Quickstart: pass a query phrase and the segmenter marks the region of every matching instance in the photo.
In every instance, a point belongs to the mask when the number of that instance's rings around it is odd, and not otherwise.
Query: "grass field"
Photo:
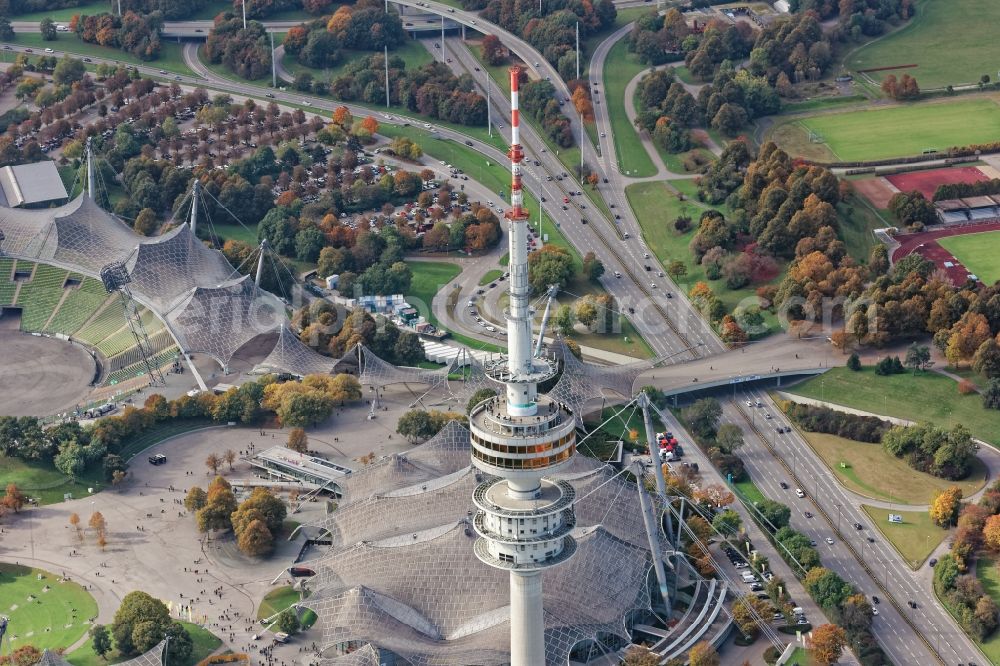
[[[59,574],[8,563],[0,563],[0,613],[9,617],[10,623],[7,634],[11,649],[30,644],[40,649],[67,648],[83,636],[89,628],[88,621],[97,616],[98,608],[94,598],[78,584],[71,581],[59,582]]]
[[[946,237],[939,239],[938,243],[950,252],[964,264],[969,271],[977,276],[984,284],[991,285],[1000,279],[1000,264],[997,260],[1000,252],[1000,232],[993,231],[980,233]]]
[[[967,100],[895,106],[871,110],[863,110],[814,116],[776,127],[771,137],[792,155],[844,161],[871,160],[916,155],[927,149],[945,150],[950,147],[993,141],[1000,133],[1000,106],[990,99]],[[808,136],[810,130],[819,134],[825,144],[810,143]]]
[[[707,281],[729,311],[744,302],[756,304],[755,286],[734,290],[727,288],[723,280],[708,281],[703,267],[695,262],[688,247],[694,234],[701,214],[708,209],[723,210],[723,208],[700,203],[694,197],[694,184],[692,180],[675,180],[664,182],[660,181],[636,183],[626,187],[626,194],[642,230],[645,241],[664,266],[673,260],[682,260],[687,265],[687,274],[678,281],[678,288],[687,292],[697,281]],[[676,232],[671,224],[679,215],[687,215],[693,219],[692,228],[683,234]],[[777,322],[770,314],[765,312],[765,321],[772,331],[776,330]],[[683,202],[670,188],[671,184],[687,197]]]
[[[907,504],[929,504],[935,493],[954,485],[961,487],[964,496],[969,497],[985,485],[987,472],[985,465],[977,458],[971,474],[963,481],[956,483],[914,470],[904,461],[884,452],[880,444],[860,442],[828,434],[800,431],[803,436],[814,450],[834,473],[842,485],[865,496]],[[841,463],[845,463],[848,467],[841,467]]]
[[[657,173],[654,165],[642,144],[636,129],[630,122],[625,110],[624,96],[626,87],[630,80],[647,67],[639,63],[635,55],[628,52],[625,40],[620,40],[609,52],[604,64],[604,78],[603,103],[607,105],[606,111],[611,122],[616,156],[622,172],[637,177],[653,176]]]
[[[876,376],[871,366],[855,373],[841,366],[786,390],[791,393],[884,415],[920,422],[930,422],[945,428],[960,423],[970,430],[973,436],[996,445],[1000,444],[1000,412],[983,408],[980,396],[976,394],[964,396],[959,395],[956,382],[948,377],[931,372],[914,375],[908,373],[888,376]]]
[[[358,51],[346,49],[342,51],[342,59],[337,66],[319,69],[310,67],[300,64],[296,58],[286,54],[281,64],[293,75],[303,72],[308,72],[316,79],[329,82],[341,76],[348,65],[361,58],[376,54],[372,51]],[[408,71],[416,69],[425,64],[433,61],[433,56],[418,40],[405,40],[396,50],[390,52],[390,56],[399,56],[404,60]],[[274,43],[279,43],[277,34]],[[381,56],[381,50],[377,54]]]
[[[976,575],[982,584],[985,592],[996,602],[1000,604],[1000,572],[997,568],[998,560],[995,556],[978,555],[976,562]],[[995,632],[984,642],[978,644],[993,664],[1000,663],[1000,633]]]
[[[892,513],[901,515],[904,522],[900,524],[888,522],[888,509],[861,504],[862,508],[875,526],[892,544],[907,563],[914,570],[918,569],[933,551],[948,534],[948,532],[932,523],[927,511],[913,512],[893,510]]]
[[[1000,41],[996,40],[993,28],[1000,19],[1000,5],[994,0],[923,0],[918,3],[916,16],[905,27],[856,51],[848,60],[847,66],[853,70],[913,64],[918,67],[892,71],[870,72],[870,76],[878,81],[890,74],[908,73],[916,78],[921,88],[926,89],[978,82],[981,75],[988,74],[993,78],[996,73],[996,64],[1000,59]]]
[[[192,640],[192,653],[188,659],[173,666],[193,666],[214,652],[222,644],[222,640],[203,627],[188,622],[180,621],[188,632]],[[85,643],[65,657],[74,666],[107,666],[128,660],[114,650],[102,658],[93,651],[92,639],[88,638]]]
[[[21,491],[30,496],[38,498],[41,505],[63,502],[64,494],[68,493],[78,498],[87,496],[88,487],[100,488],[102,484],[100,479],[95,476],[93,479],[88,478],[75,482],[50,466],[35,462],[29,462],[10,457],[0,457],[0,478],[5,483],[15,483]]]
[[[767,498],[765,496],[751,479],[749,477],[746,479],[732,484],[743,496],[747,500],[754,504],[761,502]]]
[[[479,285],[484,286],[494,281],[503,275],[503,271],[498,269],[494,269],[486,272],[479,280]]]
[[[32,48],[39,52],[47,47],[70,54],[116,60],[122,63],[140,65],[148,67],[155,67],[174,73],[195,76],[183,61],[183,44],[163,40],[159,59],[151,61],[143,61],[136,57],[121,50],[84,42],[73,34],[60,33],[60,37],[55,41],[44,41],[39,33],[17,33],[10,43]]]
[[[844,242],[849,255],[861,263],[867,263],[870,257],[871,251],[877,242],[872,232],[876,229],[891,226],[891,223],[882,218],[876,210],[865,200],[861,197],[851,194],[843,201],[837,204],[837,210],[839,222],[838,232],[840,237]]]
[[[431,310],[432,300],[438,292],[461,272],[461,268],[455,264],[443,262],[412,261],[408,263],[413,275],[410,291],[407,295],[408,302],[413,306],[432,323],[436,326],[440,325],[437,319]]]
[[[290,586],[284,586],[271,591],[261,600],[257,614],[257,619],[265,619],[288,608],[301,600],[299,593]],[[313,625],[317,618],[313,610],[306,610],[300,618],[304,630]]]

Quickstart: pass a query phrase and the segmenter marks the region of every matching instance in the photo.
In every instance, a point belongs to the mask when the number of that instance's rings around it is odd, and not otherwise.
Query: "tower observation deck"
[[[505,215],[509,228],[509,305],[505,312],[509,353],[486,368],[489,377],[504,387],[502,393],[475,406],[470,415],[473,465],[496,478],[478,485],[473,497],[477,512],[473,523],[479,537],[474,546],[476,556],[487,565],[510,571],[511,666],[539,666],[545,663],[544,626],[541,571],[570,559],[576,550],[576,542],[570,533],[575,525],[573,509],[574,491],[570,483],[543,478],[569,462],[576,448],[575,417],[568,408],[537,392],[537,385],[555,375],[555,365],[533,353],[531,324],[534,313],[529,302],[531,288],[528,278],[528,211],[524,208],[521,181],[522,148],[519,142],[518,94],[520,67],[510,68],[512,116],[511,175],[511,207]]]

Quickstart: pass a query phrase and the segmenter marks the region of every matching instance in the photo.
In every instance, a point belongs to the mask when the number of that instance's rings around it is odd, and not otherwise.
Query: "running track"
[[[982,232],[1000,230],[1000,219],[992,221],[961,225],[925,232],[913,234],[897,235],[894,239],[901,244],[893,253],[892,258],[893,263],[914,252],[935,263],[941,270],[945,271],[954,285],[961,286],[966,282],[969,271],[947,250],[937,243],[938,238]],[[950,260],[954,265],[950,268],[946,268],[943,263]]]

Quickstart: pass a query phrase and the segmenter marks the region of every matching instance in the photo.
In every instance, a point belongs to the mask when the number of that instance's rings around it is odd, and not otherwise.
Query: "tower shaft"
[[[533,664],[538,665],[545,664],[543,603],[541,572],[520,573],[514,571],[510,572],[511,625],[511,665],[516,666]]]

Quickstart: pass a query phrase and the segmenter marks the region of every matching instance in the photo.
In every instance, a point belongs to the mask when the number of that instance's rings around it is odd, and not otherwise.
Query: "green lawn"
[[[956,382],[948,377],[930,372],[913,375],[908,373],[888,376],[877,376],[870,366],[856,373],[841,366],[790,388],[787,392],[879,414],[921,422],[930,422],[945,428],[960,423],[969,429],[973,436],[996,445],[1000,444],[1000,411],[984,409],[979,395],[959,395]]]
[[[839,225],[838,229],[840,238],[844,241],[849,255],[861,263],[867,263],[873,248],[878,243],[872,233],[875,229],[893,226],[881,217],[877,211],[865,200],[861,197],[851,194],[843,201],[837,205]]]
[[[986,284],[991,285],[1000,279],[1000,264],[996,261],[1000,250],[1000,232],[985,232],[957,236],[945,237],[938,240],[939,244],[950,252],[964,264],[967,269]]]
[[[223,241],[228,240],[234,240],[243,242],[253,246],[257,246],[259,242],[257,236],[257,232],[256,228],[248,228],[238,224],[226,224],[216,223],[213,228],[217,234]]]
[[[432,300],[445,286],[461,272],[461,268],[453,263],[438,262],[413,261],[408,263],[413,275],[410,291],[407,295],[408,302],[416,308],[430,322],[437,326],[441,326],[431,309]]]
[[[800,431],[803,436],[813,449],[834,473],[842,485],[865,496],[907,504],[930,504],[935,493],[957,484],[962,489],[964,497],[969,497],[985,485],[988,471],[980,459],[976,458],[971,474],[964,480],[957,483],[914,470],[903,460],[887,454],[880,444],[860,442],[829,434]]]
[[[632,175],[638,177],[652,176],[656,174],[655,166],[643,146],[636,129],[631,123],[626,113],[624,99],[626,87],[630,80],[647,67],[637,60],[635,55],[628,52],[624,38],[614,45],[606,57],[604,71],[604,89],[601,94],[611,123],[617,160],[623,173],[627,170]]]
[[[997,64],[1000,60],[1000,41],[996,40],[993,27],[1000,21],[1000,5],[994,0],[923,0],[918,3],[916,15],[904,28],[882,39],[877,40],[855,52],[845,64],[853,70],[904,65],[917,65],[911,68],[868,73],[878,82],[891,73],[898,78],[905,72],[916,78],[921,88],[940,88],[949,85],[978,82],[981,75],[986,74],[995,79]]]
[[[904,523],[888,523],[888,509],[861,504],[862,508],[875,526],[892,544],[911,568],[915,570],[919,568],[933,551],[948,534],[948,531],[934,525],[926,511],[913,512],[893,510],[892,513],[901,515]]]
[[[12,14],[8,17],[13,21],[40,21],[47,16],[55,21],[62,22],[68,22],[76,14],[86,14],[91,15],[111,11],[111,2],[107,0],[95,0],[95,1],[83,3],[78,6],[18,14]]]
[[[179,621],[188,632],[192,640],[192,654],[186,660],[174,666],[193,666],[213,653],[222,643],[221,639],[199,625],[187,622]],[[92,639],[88,638],[86,642],[67,656],[66,659],[74,666],[106,666],[122,662],[129,659],[118,654],[116,649],[102,658],[93,651]]]
[[[60,33],[60,37],[55,41],[44,41],[39,33],[17,33],[10,43],[35,49],[36,53],[48,47],[75,55],[88,56],[113,60],[123,63],[159,68],[174,73],[190,76],[195,76],[183,61],[183,44],[163,40],[159,59],[151,61],[143,61],[136,57],[121,50],[84,42],[71,33]]]
[[[22,492],[38,499],[42,505],[63,502],[65,493],[77,498],[86,496],[90,487],[99,490],[102,484],[101,480],[96,478],[75,482],[50,466],[35,462],[30,462],[10,457],[0,457],[0,478],[4,484],[15,483]]]
[[[377,52],[369,51],[360,51],[345,49],[341,61],[337,66],[321,69],[308,67],[299,63],[297,59],[290,55],[286,55],[282,63],[287,70],[294,75],[303,72],[308,72],[316,79],[329,82],[337,78],[343,74],[347,66],[358,59],[373,55],[381,55],[381,51]],[[405,62],[407,71],[419,68],[423,65],[433,61],[433,55],[418,40],[406,40],[396,49],[390,52],[390,57],[394,55],[401,57]],[[277,34],[275,40],[276,45],[280,42]]]
[[[67,648],[81,638],[89,628],[88,620],[97,616],[98,608],[94,598],[78,584],[71,581],[59,582],[60,574],[8,563],[0,563],[0,597],[3,601],[1,610],[10,620],[7,635],[12,649],[31,644],[40,649]]]
[[[746,500],[754,504],[761,502],[767,499],[753,481],[749,477],[744,480],[732,484]]]
[[[736,290],[728,289],[722,279],[711,281],[707,280],[704,268],[695,262],[688,247],[697,227],[698,220],[704,211],[711,209],[724,211],[723,207],[702,204],[694,198],[695,185],[692,180],[674,180],[636,183],[626,187],[626,194],[642,230],[645,241],[664,266],[674,260],[682,260],[687,265],[687,274],[678,280],[678,287],[686,293],[698,280],[707,282],[729,311],[742,303],[756,303],[755,285]],[[684,233],[678,233],[673,227],[674,220],[681,215],[692,217],[692,228]],[[765,313],[765,320],[770,330],[776,330],[778,323],[772,315]],[[686,200],[682,202],[671,186],[685,195]]]
[[[288,608],[294,604],[300,602],[300,594],[289,585],[271,590],[261,601],[257,614],[257,619],[265,619]],[[303,630],[312,626],[318,618],[312,610],[305,610],[300,618]]]
[[[1000,135],[1000,106],[990,99],[967,100],[894,106],[886,108],[813,116],[799,121],[804,128],[818,133],[834,156],[841,161],[869,160],[916,155],[927,149],[944,150],[953,146],[962,146],[993,141]]]
[[[1000,572],[997,568],[998,561],[996,557],[979,554],[976,561],[976,574],[983,586],[985,592],[996,602],[1000,603]],[[984,642],[978,644],[993,664],[1000,663],[1000,632],[995,632]]]
[[[503,271],[498,269],[494,269],[486,272],[479,280],[479,285],[484,286],[494,281],[503,275]]]

